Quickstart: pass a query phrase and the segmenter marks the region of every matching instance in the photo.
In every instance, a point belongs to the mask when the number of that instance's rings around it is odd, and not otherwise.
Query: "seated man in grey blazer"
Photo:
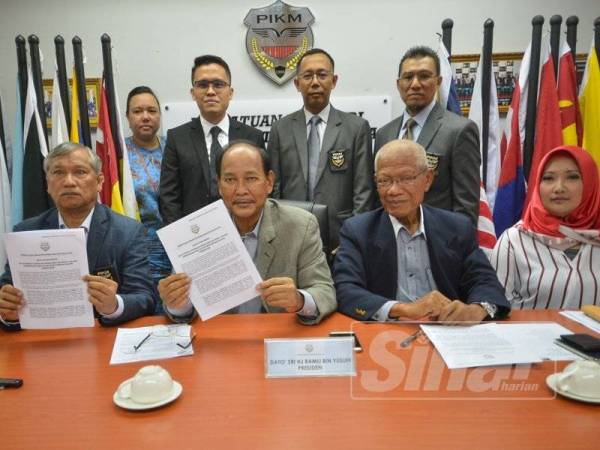
[[[229,117],[227,111],[234,92],[231,74],[228,64],[220,57],[212,55],[203,55],[195,59],[191,75],[191,94],[199,109],[200,115],[189,122],[168,130],[162,162],[159,192],[159,206],[164,224],[172,223],[182,217],[203,207],[219,198],[216,176],[215,162],[223,147],[230,141],[238,139],[246,139],[261,147],[265,147],[262,132]]]
[[[154,312],[154,299],[147,253],[143,238],[144,229],[141,224],[127,217],[113,212],[105,206],[96,202],[104,180],[101,168],[101,161],[92,150],[79,143],[64,142],[52,150],[44,161],[48,191],[56,207],[49,210],[36,217],[27,219],[14,227],[14,231],[47,230],[61,228],[84,228],[86,232],[88,264],[89,274],[85,278],[88,288],[89,299],[101,324],[106,325],[116,325]],[[9,264],[0,280],[0,322],[6,329],[19,330],[18,310],[27,299],[23,292],[13,286]]]
[[[273,189],[275,175],[271,169],[268,155],[264,150],[247,141],[236,141],[227,146],[217,160],[220,194],[242,238],[247,249],[264,281],[257,286],[257,297],[229,311],[234,313],[295,312],[301,323],[315,324],[334,311],[337,306],[330,270],[323,253],[317,221],[313,215],[298,208],[281,205],[277,201],[267,198]],[[195,312],[188,297],[191,280],[185,273],[172,275],[160,281],[158,289],[168,315],[176,322],[185,322],[194,318]]]
[[[400,62],[397,87],[406,109],[403,114],[378,130],[376,134],[375,153],[387,142],[401,138],[416,141],[426,149],[429,167],[435,172],[432,186],[425,196],[425,203],[440,208],[465,214],[476,224],[479,212],[480,176],[480,156],[478,128],[474,122],[447,110],[436,101],[436,94],[441,83],[439,59],[435,51],[428,47],[421,46],[411,48],[405,53]]]
[[[268,150],[276,177],[272,198],[313,201],[328,206],[330,239],[329,248],[336,248],[338,244],[338,233],[344,219],[369,210],[373,207],[375,193],[372,176],[371,136],[369,122],[357,116],[337,110],[329,103],[330,95],[336,85],[338,77],[334,72],[334,59],[324,50],[314,48],[308,51],[300,58],[294,83],[303,98],[304,107],[274,123],[269,136]]]

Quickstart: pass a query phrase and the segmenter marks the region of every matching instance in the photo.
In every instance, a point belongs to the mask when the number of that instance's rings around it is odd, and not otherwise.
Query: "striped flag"
[[[25,141],[23,163],[23,218],[25,219],[38,215],[50,208],[51,202],[47,193],[47,185],[45,175],[43,169],[43,161],[48,152],[43,127],[37,106],[37,96],[33,84],[31,71],[29,68],[24,120],[24,137]]]
[[[580,88],[579,99],[583,124],[583,142],[582,146],[590,153],[600,168],[600,68],[593,40],[589,53],[583,80]]]
[[[61,96],[58,80],[58,74],[55,70],[52,93],[52,107],[51,114],[52,128],[50,140],[50,149],[54,148],[58,145],[69,140],[69,136],[66,118]]]
[[[448,53],[441,39],[438,51],[438,56],[440,59],[440,74],[442,77],[442,84],[438,93],[440,102],[446,109],[462,116],[458,100]],[[492,217],[485,190],[481,184],[480,192],[479,213],[477,225],[478,241],[480,247],[489,258],[496,241]],[[479,122],[476,122],[481,132],[481,88],[479,88]],[[490,128],[493,126],[490,121]]]
[[[577,95],[577,84],[575,67],[570,47],[565,40],[561,48],[561,55],[559,59],[558,92],[559,104],[561,117],[563,145],[581,146],[583,135],[583,128]]]
[[[527,48],[521,63],[518,82],[515,86],[510,107],[506,119],[506,123],[501,140],[501,168],[493,211],[493,219],[497,236],[517,222],[521,218],[526,191],[526,186],[523,169],[523,146],[525,134],[525,123],[527,107],[528,78],[531,61],[531,42]]]
[[[100,201],[117,213],[124,214],[124,210],[121,198],[117,162],[117,157],[111,130],[104,79],[103,81],[101,91],[98,125],[96,133],[96,152],[98,156],[102,161],[102,171],[104,176],[104,180],[100,196]]]
[[[118,127],[118,136],[122,152],[121,159],[119,163],[121,171],[121,180],[123,204],[124,214],[129,217],[134,219],[140,222],[140,216],[135,194],[133,179],[127,149],[125,142],[121,120],[121,114],[118,100],[116,103],[116,110],[117,118],[116,122]],[[118,99],[118,95],[116,91],[116,83],[112,83],[115,85],[115,98]]]

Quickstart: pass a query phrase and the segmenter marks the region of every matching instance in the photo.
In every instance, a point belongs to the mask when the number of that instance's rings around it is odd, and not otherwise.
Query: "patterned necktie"
[[[210,133],[212,137],[212,141],[210,149],[210,174],[211,178],[210,187],[210,192],[211,202],[217,200],[219,197],[216,167],[217,160],[219,156],[222,151],[222,148],[218,140],[218,137],[221,130],[218,126],[211,127]]]
[[[416,124],[417,123],[411,116],[406,122],[406,130],[403,139],[412,140],[413,140],[413,128]]]
[[[308,139],[308,191],[307,200],[311,201],[314,200],[314,191],[315,187],[320,154],[320,138],[318,128],[319,123],[323,120],[318,115],[314,115],[310,120],[310,129]]]

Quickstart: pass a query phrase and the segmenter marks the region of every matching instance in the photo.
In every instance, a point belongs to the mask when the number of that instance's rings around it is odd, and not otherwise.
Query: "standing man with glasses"
[[[199,117],[168,131],[162,163],[159,193],[160,212],[166,225],[219,199],[215,163],[224,146],[230,141],[240,139],[249,140],[264,149],[264,141],[262,132],[230,118],[227,114],[228,107],[234,91],[231,84],[231,73],[228,65],[222,58],[212,55],[203,55],[195,59],[191,75],[192,87],[190,91],[200,111]]]
[[[378,192],[383,207],[347,220],[340,231],[340,245],[334,266],[334,279],[340,312],[360,320],[437,320],[448,323],[477,322],[487,319],[501,319],[509,313],[510,307],[495,272],[484,253],[479,249],[474,226],[464,215],[422,204],[425,194],[430,188],[434,179],[433,170],[429,168],[425,150],[420,144],[409,140],[394,140],[383,146],[375,157],[375,178]]]
[[[428,165],[433,170],[434,176],[432,186],[425,196],[425,204],[465,214],[476,224],[479,212],[480,176],[480,163],[479,136],[477,126],[474,122],[447,110],[436,101],[436,94],[441,82],[439,57],[430,47],[418,46],[410,49],[405,53],[400,62],[397,87],[405,106],[404,113],[377,131],[375,143],[375,154],[387,142],[401,138],[416,141],[426,149]]]
[[[373,207],[374,191],[372,176],[371,136],[369,122],[357,116],[337,110],[329,103],[331,91],[335,88],[338,78],[334,71],[334,60],[326,51],[314,48],[308,51],[300,58],[294,83],[303,98],[304,107],[274,123],[269,136],[268,150],[276,177],[273,193],[274,198],[309,201],[327,205],[329,216],[330,248],[337,247],[339,230],[344,219],[369,210]]]

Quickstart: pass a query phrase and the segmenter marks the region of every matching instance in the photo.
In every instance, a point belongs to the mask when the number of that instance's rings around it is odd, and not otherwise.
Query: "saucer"
[[[596,404],[600,404],[600,398],[598,398],[583,396],[573,393],[564,391],[558,388],[556,384],[558,377],[559,373],[549,375],[546,379],[546,384],[555,392],[563,396],[576,400],[584,402]]]
[[[157,402],[151,403],[138,403],[134,401],[130,398],[122,398],[119,394],[118,390],[114,392],[113,399],[114,403],[118,406],[125,409],[132,410],[145,410],[159,407],[167,404],[175,400],[179,397],[182,392],[182,385],[176,381],[173,380],[173,386],[170,395],[163,399]],[[132,378],[125,382],[130,381],[134,379]]]

